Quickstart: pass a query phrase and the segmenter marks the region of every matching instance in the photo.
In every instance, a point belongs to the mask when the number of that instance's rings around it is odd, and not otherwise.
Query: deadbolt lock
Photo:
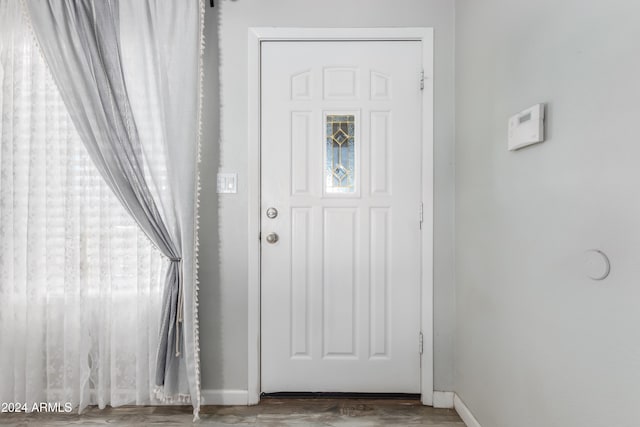
[[[276,208],[272,207],[269,207],[266,212],[266,214],[268,218],[273,219],[277,217],[278,216],[278,212]]]

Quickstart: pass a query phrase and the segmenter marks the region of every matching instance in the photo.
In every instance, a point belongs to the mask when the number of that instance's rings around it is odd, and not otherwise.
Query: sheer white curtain
[[[30,31],[18,1],[0,0],[0,302],[0,402],[41,402],[68,402],[82,410],[88,404],[111,405],[151,403],[154,381],[160,310],[166,263],[122,207],[97,171],[75,129]]]
[[[37,41],[66,107],[88,153],[104,179],[139,226],[170,262],[165,279],[155,380],[157,386],[155,394],[161,401],[191,403],[197,419],[200,403],[200,386],[197,303],[197,182],[201,96],[204,8],[203,0],[168,1],[164,0],[34,0],[25,2]],[[144,124],[151,124],[161,132],[144,133]],[[163,168],[155,167],[151,154],[160,158]],[[158,172],[167,176],[159,180]]]

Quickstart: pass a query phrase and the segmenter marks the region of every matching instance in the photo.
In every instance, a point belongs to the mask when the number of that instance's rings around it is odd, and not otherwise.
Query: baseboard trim
[[[454,398],[455,392],[435,391],[433,393],[433,408],[443,408],[454,409]]]
[[[248,405],[248,390],[205,390],[207,389],[201,391],[202,401],[202,405]]]
[[[454,398],[453,400],[454,404],[454,408],[467,427],[482,427],[479,423],[468,408],[460,398],[457,394],[454,394]]]

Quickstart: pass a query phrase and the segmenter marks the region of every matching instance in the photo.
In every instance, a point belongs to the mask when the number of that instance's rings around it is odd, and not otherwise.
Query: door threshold
[[[374,399],[397,400],[420,400],[420,393],[375,393],[323,392],[276,392],[274,393],[261,393],[261,399]]]

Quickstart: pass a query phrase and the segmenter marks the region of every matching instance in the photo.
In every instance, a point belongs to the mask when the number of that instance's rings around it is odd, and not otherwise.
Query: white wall
[[[247,29],[253,26],[328,27],[423,26],[435,28],[435,205],[435,355],[435,387],[440,390],[451,390],[453,386],[453,339],[454,317],[453,250],[453,220],[454,58],[454,9],[452,0],[235,0],[216,1],[216,9],[207,8],[207,28],[205,118],[202,176],[203,182],[200,229],[201,324],[202,376],[204,389],[247,389],[247,383],[247,182]],[[215,175],[218,170],[239,173],[239,194],[216,196],[215,191]],[[215,45],[215,25],[219,21],[220,47]],[[221,124],[217,124],[218,102],[220,102]],[[216,68],[220,64],[220,92]]]
[[[640,3],[636,0],[587,1],[582,0],[458,0],[456,4],[456,296],[457,300],[455,390],[484,427],[597,426],[636,427],[640,425],[640,145],[638,126],[640,119]],[[548,102],[548,142],[516,152],[506,151],[507,117],[537,102]],[[613,268],[609,278],[599,283],[586,278],[580,254],[589,248],[598,248],[609,254]]]

